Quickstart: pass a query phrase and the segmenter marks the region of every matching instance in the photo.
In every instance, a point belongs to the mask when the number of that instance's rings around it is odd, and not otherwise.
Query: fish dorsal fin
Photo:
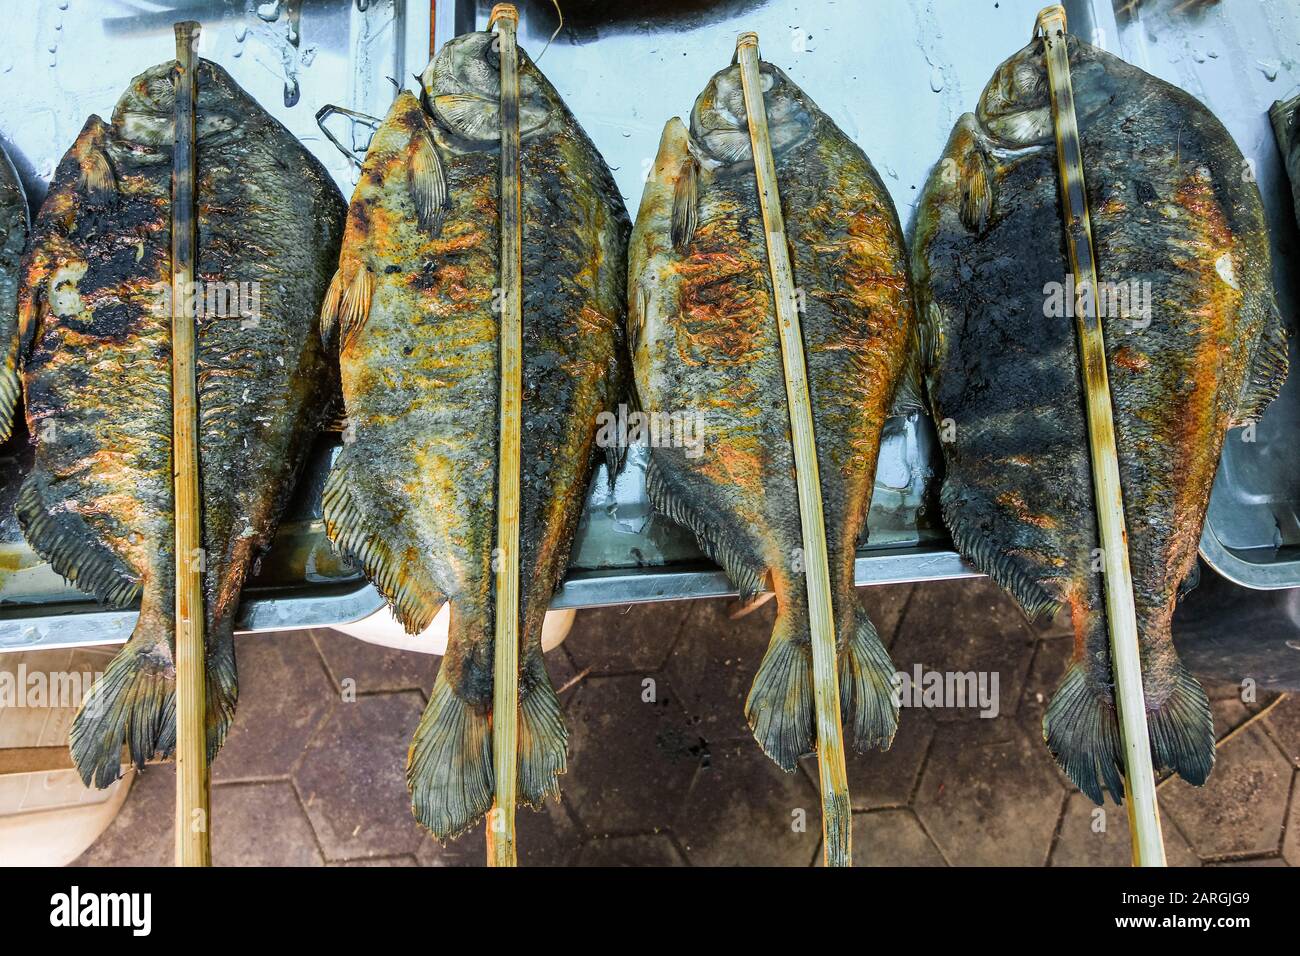
[[[410,192],[420,226],[436,238],[440,235],[443,221],[448,204],[448,189],[444,166],[435,144],[427,130],[419,130],[413,139],[408,170]]]
[[[1288,333],[1277,308],[1273,305],[1250,361],[1233,420],[1233,425],[1244,425],[1257,421],[1263,414],[1268,405],[1277,397],[1286,379],[1289,367],[1288,348]]]
[[[671,223],[671,238],[674,250],[680,254],[684,254],[692,239],[698,222],[698,179],[699,165],[694,156],[688,154],[683,162],[675,183]]]
[[[989,160],[983,148],[972,138],[960,161],[957,173],[959,177],[960,203],[959,215],[964,227],[977,234],[982,234],[988,225],[993,209],[993,183]]]
[[[108,158],[102,149],[92,145],[85,153],[80,165],[79,186],[93,204],[108,205],[114,200],[117,194],[117,185],[115,176]]]
[[[362,263],[356,265],[349,280],[346,265],[341,263],[330,284],[321,307],[320,326],[321,338],[327,349],[341,351],[352,337],[363,327],[368,317],[374,286],[374,279],[366,265]]]

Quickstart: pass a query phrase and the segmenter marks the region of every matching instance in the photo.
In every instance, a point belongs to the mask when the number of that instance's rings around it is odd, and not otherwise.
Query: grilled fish
[[[638,400],[649,415],[697,414],[704,450],[654,446],[647,471],[647,490],[656,509],[693,531],[702,550],[721,566],[745,599],[770,587],[779,603],[774,632],[745,705],[748,721],[763,751],[787,772],[815,748],[811,646],[800,517],[780,345],[739,67],[717,72],[695,102],[688,129],[677,117],[668,121],[640,207],[629,251],[629,338]],[[907,257],[897,216],[889,195],[867,157],[779,68],[763,61],[760,72],[800,311],[817,443],[841,681],[841,705],[859,750],[890,746],[898,714],[892,691],[893,666],[854,590],[855,545],[868,513],[882,428],[905,361],[914,315]]]
[[[0,148],[0,348],[4,349],[0,362],[0,442],[6,441],[11,434],[13,418],[20,399],[21,385],[18,369],[18,354],[17,303],[21,258],[28,237],[28,206],[21,182],[7,154]]]
[[[116,105],[110,125],[92,115],[57,169],[24,264],[20,309],[23,375],[36,464],[22,487],[15,510],[28,543],[64,577],[111,607],[142,603],[133,635],[87,698],[70,731],[71,752],[86,783],[104,787],[118,777],[123,743],[137,766],[174,748],[174,542],[170,378],[170,217],[175,63],[169,61],[138,75]],[[237,697],[232,625],[244,577],[271,537],[335,382],[314,322],[336,259],[345,206],[324,168],[217,65],[202,60],[197,70],[197,288],[174,290],[198,316],[197,368],[203,555],[208,681],[208,757],[223,743]]]
[[[1275,102],[1270,110],[1270,117],[1291,187],[1293,206],[1298,220],[1300,220],[1300,95],[1296,95],[1287,100]]]
[[[491,808],[494,786],[491,764],[499,369],[499,61],[491,32],[458,36],[443,47],[422,75],[423,97],[400,93],[372,140],[350,208],[339,268],[322,311],[323,334],[338,348],[349,430],[324,492],[324,518],[331,541],[356,558],[409,633],[421,633],[444,602],[451,602],[448,649],[410,749],[408,775],[415,816],[440,839],[455,838]],[[521,49],[519,56],[523,253],[523,361],[520,542],[520,798],[534,808],[555,791],[566,762],[566,730],[542,658],[540,637],[545,611],[562,578],[591,474],[598,416],[619,399],[625,378],[622,334],[628,219],[610,172],[555,90]]]
[[[961,116],[922,196],[913,253],[921,321],[921,349],[933,414],[946,436],[942,511],[959,550],[1008,590],[1031,616],[1069,608],[1075,633],[1074,658],[1044,717],[1044,735],[1052,754],[1081,790],[1100,804],[1103,785],[1117,801],[1122,796],[1122,757],[1114,703],[1086,422],[1057,180],[1056,153],[1042,41],[1036,39],[997,68],[974,113]],[[1169,632],[1178,589],[1191,570],[1226,430],[1259,417],[1286,375],[1286,336],[1273,300],[1269,248],[1261,200],[1240,152],[1220,123],[1192,96],[1071,36],[1069,52],[1099,279],[1096,299],[1103,318],[1153,761],[1199,785],[1215,760],[1212,721],[1204,692],[1178,659]]]

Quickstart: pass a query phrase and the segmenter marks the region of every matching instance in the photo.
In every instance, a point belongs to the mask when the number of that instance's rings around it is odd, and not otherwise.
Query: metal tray
[[[550,0],[522,1],[521,40],[559,90],[609,162],[629,208],[634,211],[665,120],[687,112],[709,76],[730,61],[737,32],[758,30],[764,57],[780,65],[865,149],[883,175],[909,233],[916,198],[957,117],[973,105],[996,64],[1027,41],[1041,0],[891,0],[871,5],[871,20],[845,24],[846,4],[789,0],[629,0],[620,4],[565,1],[566,29],[546,46],[557,21]],[[187,16],[205,23],[205,55],[221,63],[327,164],[347,195],[356,170],[315,128],[313,113],[327,102],[382,116],[392,96],[391,76],[409,88],[427,56],[430,25],[425,2],[370,0],[363,14],[351,0],[255,3],[250,0],[174,0],[170,5],[119,0],[110,16],[80,0],[23,0],[13,14],[11,40],[0,59],[0,134],[19,167],[35,206],[58,159],[90,111],[106,112],[132,75],[169,55],[172,21]],[[644,493],[644,456],[635,453],[611,492],[603,466],[595,476],[566,581],[553,606],[568,607],[719,596],[735,593],[718,570],[701,557],[689,535],[651,512]],[[319,522],[319,490],[338,439],[323,435],[270,554],[248,583],[237,626],[247,631],[351,623],[381,608],[379,597],[324,541]],[[952,550],[935,507],[939,458],[932,427],[922,415],[891,419],[886,426],[866,542],[859,552],[856,578],[861,585],[974,575]],[[0,454],[0,649],[122,642],[133,628],[134,612],[105,612],[59,579],[22,544],[12,517],[12,499],[29,450],[18,435]],[[1072,29],[1141,64],[1128,49],[1138,25],[1117,23],[1109,0],[1077,0],[1066,4]],[[433,32],[439,45],[460,31],[485,27],[490,2],[440,0]],[[1229,546],[1268,567],[1255,541],[1225,517]],[[1280,55],[1278,79],[1258,89],[1260,130],[1269,104],[1289,87]],[[1213,13],[1162,25],[1172,44],[1219,15]],[[1220,486],[1242,487],[1246,467],[1227,454]],[[1275,149],[1259,161],[1262,185],[1279,172]],[[299,46],[282,43],[293,8],[298,9]],[[1253,455],[1281,428],[1271,412]],[[1224,43],[1219,57],[1248,63],[1248,54]],[[368,131],[360,126],[342,131],[363,151]],[[297,78],[297,105],[284,106],[286,81]],[[1296,239],[1288,200],[1285,243]],[[1211,519],[1224,510],[1218,485]],[[1219,522],[1211,520],[1206,539],[1218,540]],[[1230,124],[1248,154],[1252,143]],[[1239,105],[1243,130],[1251,108]],[[1246,503],[1238,510],[1264,522]]]

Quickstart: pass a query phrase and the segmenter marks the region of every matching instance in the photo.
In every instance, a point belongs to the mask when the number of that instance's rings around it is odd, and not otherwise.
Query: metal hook
[[[363,164],[364,156],[359,157],[354,150],[346,146],[338,140],[325,124],[325,120],[330,116],[337,113],[346,116],[356,122],[361,122],[376,130],[383,121],[374,116],[331,104],[325,104],[316,114],[316,121],[318,126],[330,142],[352,162],[359,167]]]

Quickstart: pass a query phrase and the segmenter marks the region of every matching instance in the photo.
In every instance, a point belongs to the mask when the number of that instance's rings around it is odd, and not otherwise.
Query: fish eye
[[[495,70],[500,70],[499,38],[493,35],[490,43],[486,46],[483,56],[485,62]]]

